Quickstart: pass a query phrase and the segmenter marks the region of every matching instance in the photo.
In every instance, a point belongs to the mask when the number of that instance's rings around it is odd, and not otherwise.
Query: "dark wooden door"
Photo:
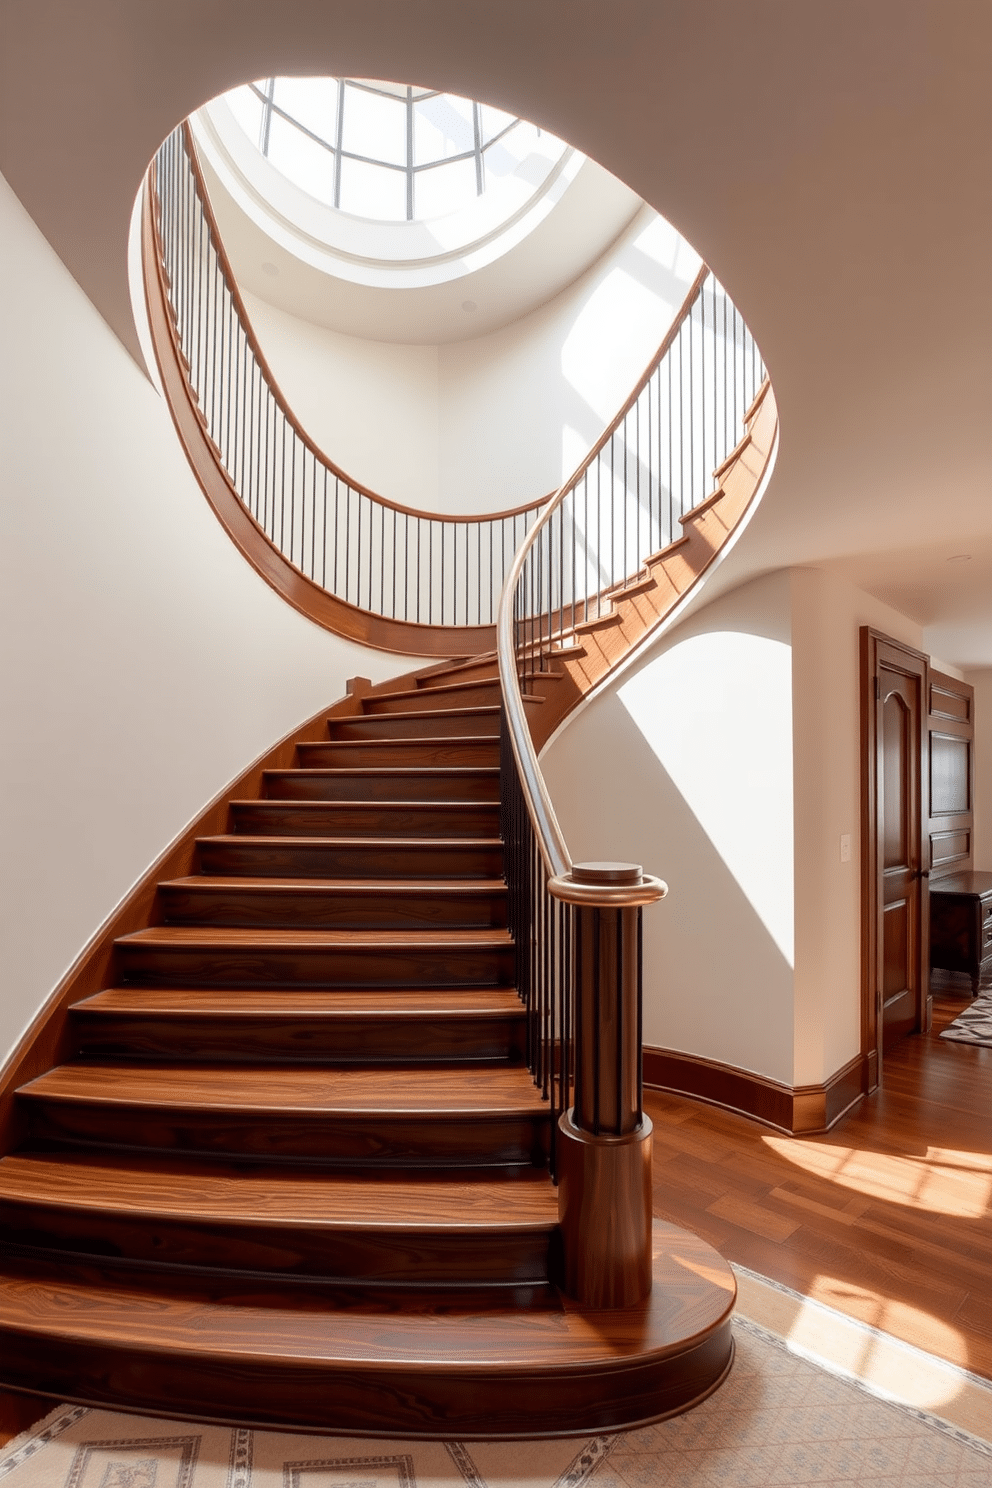
[[[877,825],[880,886],[879,972],[881,997],[881,1039],[883,1051],[918,1027],[923,973],[921,924],[923,913],[921,802],[922,777],[920,748],[923,677],[909,674],[900,666],[880,660],[879,679],[877,759],[879,808]]]
[[[907,1034],[925,1028],[928,1003],[929,853],[924,831],[924,787],[928,758],[928,659],[924,655],[866,628],[862,633],[864,802],[863,826],[863,1045],[869,1064],[869,1089],[878,1081],[882,1053]]]

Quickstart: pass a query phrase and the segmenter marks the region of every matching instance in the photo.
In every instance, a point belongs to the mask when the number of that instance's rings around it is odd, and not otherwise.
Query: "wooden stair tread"
[[[94,1102],[102,1106],[141,1107],[179,1111],[199,1109],[261,1113],[367,1113],[376,1117],[424,1116],[478,1118],[493,1114],[547,1117],[549,1111],[526,1068],[514,1066],[479,1067],[432,1065],[428,1071],[421,1067],[371,1066],[341,1069],[332,1067],[251,1065],[121,1065],[101,1064],[63,1064],[22,1086],[17,1095],[59,1102]]]
[[[692,540],[692,534],[684,532],[681,536],[672,539],[668,544],[645,557],[644,564],[649,567],[663,564],[666,559],[689,544]]]
[[[300,766],[283,769],[269,769],[264,772],[265,780],[298,777],[320,779],[334,779],[356,777],[373,781],[386,777],[391,778],[399,777],[415,779],[431,778],[441,780],[447,779],[460,780],[480,777],[498,779],[500,771],[498,766],[462,766],[430,765],[412,766],[408,765],[380,766],[370,766],[308,767]],[[318,746],[325,749],[326,745],[322,740]],[[409,744],[411,740],[394,741]],[[328,741],[333,744],[342,741]],[[373,741],[374,748],[379,746]]]
[[[413,847],[425,850],[432,848],[446,848],[464,849],[469,847],[502,848],[502,840],[498,837],[391,837],[315,835],[296,836],[280,834],[276,836],[246,833],[214,834],[198,838],[197,843],[245,845],[254,844],[270,847],[277,842],[280,846],[297,845],[303,848],[311,848],[322,843],[332,844],[336,847],[353,847],[357,849]]]
[[[456,720],[460,718],[492,716],[498,716],[500,709],[498,704],[469,706],[460,708],[424,709],[411,709],[388,714],[376,714],[362,713],[328,719],[329,726],[359,722],[365,723],[383,721],[397,722],[403,720],[423,719],[433,722],[449,717]],[[416,696],[423,696],[422,690],[418,690]],[[449,743],[452,736],[444,736]]]
[[[334,738],[304,742],[297,745],[297,752],[309,750],[325,750],[329,747],[375,750],[406,747],[418,744],[433,748],[463,745],[491,745],[498,748],[499,734],[495,733],[490,735],[467,735],[449,734],[441,738],[435,735],[409,736],[402,738],[364,739],[343,740]],[[366,714],[355,714],[339,720],[331,719],[329,723],[365,720]],[[436,717],[428,709],[415,716],[426,717]],[[479,709],[473,711],[490,713],[498,712],[498,709]],[[468,710],[455,710],[455,718]],[[391,715],[392,719],[406,715]]]
[[[617,610],[604,610],[600,614],[593,618],[576,623],[573,630],[578,634],[584,634],[622,623],[623,615]]]
[[[177,1013],[185,1018],[223,1016],[284,1019],[288,1016],[331,1018],[362,1014],[373,1020],[376,1016],[416,1016],[438,1012],[451,1019],[485,1016],[523,1017],[525,1011],[515,988],[377,988],[371,991],[296,987],[270,989],[129,987],[107,988],[75,1004],[72,1012],[127,1014],[132,1015]]]
[[[426,894],[440,894],[461,897],[482,897],[507,893],[506,882],[501,879],[435,879],[419,878],[414,880],[369,878],[334,879],[294,878],[270,878],[258,876],[194,875],[159,882],[162,889],[192,889],[205,892],[226,892],[233,889],[288,895],[312,894],[318,897],[355,894],[384,893],[418,898]]]
[[[471,656],[451,660],[436,666],[426,668],[418,674],[418,682],[422,685],[430,685],[435,678],[458,674],[465,670],[488,666],[493,668],[493,676],[498,679],[498,659],[496,650],[492,650]]]
[[[684,529],[691,522],[714,508],[725,496],[724,490],[719,486],[703,500],[697,503],[677,519]],[[740,452],[739,450],[732,453],[724,463],[714,472],[714,476],[718,478],[732,464]],[[748,435],[746,443],[751,439]]]
[[[303,927],[290,929],[246,927],[221,927],[206,925],[162,925],[139,930],[118,938],[115,944],[119,946],[140,945],[150,947],[198,946],[243,949],[260,949],[272,947],[343,947],[352,950],[400,946],[417,949],[435,947],[456,948],[462,946],[504,948],[513,944],[508,930],[498,928],[414,929],[384,930],[328,929]]]
[[[631,597],[644,592],[655,586],[657,581],[653,574],[640,572],[629,580],[625,580],[605,591],[611,603],[615,604],[626,597]]]
[[[276,815],[291,810],[316,816],[337,811],[366,812],[371,815],[389,812],[431,813],[439,809],[462,812],[466,814],[481,811],[493,814],[499,811],[499,802],[444,797],[428,800],[414,798],[381,800],[375,799],[293,799],[263,797],[243,799],[233,798],[229,804],[232,809],[247,808],[256,813]]]
[[[498,666],[495,659],[488,662],[471,659],[458,665],[418,678],[417,686],[420,692],[429,692],[438,687],[447,685],[443,679],[450,677],[457,678],[468,672],[473,672],[475,682],[499,684]]]
[[[687,1344],[728,1323],[735,1295],[733,1277],[709,1246],[682,1231],[655,1220],[655,1284],[646,1302],[631,1308],[595,1311],[563,1299],[556,1305],[518,1312],[504,1308],[458,1310],[429,1295],[401,1312],[359,1307],[337,1311],[313,1293],[265,1295],[262,1287],[215,1283],[206,1296],[200,1287],[176,1285],[167,1295],[139,1275],[108,1278],[97,1266],[10,1257],[3,1264],[4,1309],[0,1337],[29,1337],[56,1332],[63,1341],[134,1348],[135,1343],[188,1360],[206,1356],[226,1368],[241,1356],[274,1367],[290,1359],[334,1367],[414,1367],[421,1378],[452,1371],[474,1375],[481,1367],[489,1377],[547,1369],[557,1380],[572,1372],[603,1374],[628,1362],[684,1355]]]
[[[260,1222],[317,1228],[345,1227],[398,1233],[413,1227],[470,1233],[481,1228],[514,1229],[546,1229],[558,1224],[556,1191],[546,1171],[531,1168],[519,1176],[411,1174],[371,1171],[358,1176],[282,1166],[257,1168],[205,1163],[192,1167],[174,1159],[58,1151],[21,1154],[0,1159],[0,1201],[102,1210],[123,1214],[171,1216],[183,1220],[221,1220],[249,1225]]]
[[[493,678],[476,678],[453,682],[444,682],[428,687],[418,687],[390,690],[375,690],[362,700],[374,703],[379,701],[421,697],[428,691],[433,695],[450,693],[457,699],[458,695],[481,688],[499,689],[499,679],[498,674]]]

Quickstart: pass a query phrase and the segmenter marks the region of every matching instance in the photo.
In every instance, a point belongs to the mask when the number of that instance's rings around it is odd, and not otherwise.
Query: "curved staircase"
[[[68,1001],[59,1060],[23,1082],[13,1099],[14,1149],[0,1161],[0,1216],[3,1227],[0,1381],[19,1390],[154,1413],[384,1435],[506,1436],[589,1432],[656,1418],[692,1403],[717,1385],[732,1361],[733,1275],[695,1236],[655,1222],[653,1293],[639,1306],[592,1311],[560,1292],[558,1206],[547,1164],[552,1117],[525,1063],[527,1028],[509,932],[499,817],[499,685],[494,661],[483,657],[361,692],[295,745],[295,762],[260,772],[255,797],[228,801],[226,829],[199,836],[189,871],[159,881],[145,924],[116,937],[96,989]]]
[[[575,473],[548,502],[477,517],[414,511],[364,488],[323,454],[293,416],[256,339],[219,235],[187,122],[159,150],[143,203],[142,238],[152,340],[176,430],[208,499],[240,551],[288,602],[336,633],[395,654],[449,659],[378,687],[354,678],[347,696],[258,761],[165,854],[81,955],[0,1077],[0,1387],[154,1414],[383,1436],[491,1437],[584,1434],[642,1423],[686,1408],[718,1386],[732,1363],[733,1274],[708,1245],[651,1217],[651,1126],[641,1103],[641,909],[668,891],[637,865],[572,862],[536,754],[565,716],[675,613],[751,512],[773,462],[778,414],[757,347],[735,306],[704,264],[645,373]]]

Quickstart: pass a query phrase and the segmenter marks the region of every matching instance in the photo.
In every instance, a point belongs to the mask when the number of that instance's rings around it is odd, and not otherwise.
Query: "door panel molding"
[[[924,823],[926,841],[929,845],[931,880],[973,869],[974,814],[974,687],[931,668],[929,672],[928,693],[929,770]]]

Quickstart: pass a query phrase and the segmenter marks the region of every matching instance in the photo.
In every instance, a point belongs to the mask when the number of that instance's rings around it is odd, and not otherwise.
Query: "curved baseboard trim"
[[[693,1055],[645,1045],[643,1055],[643,1078],[646,1087],[696,1099],[745,1116],[790,1135],[814,1135],[829,1131],[869,1090],[868,1063],[862,1054],[856,1056],[821,1084],[791,1087],[752,1072]]]

